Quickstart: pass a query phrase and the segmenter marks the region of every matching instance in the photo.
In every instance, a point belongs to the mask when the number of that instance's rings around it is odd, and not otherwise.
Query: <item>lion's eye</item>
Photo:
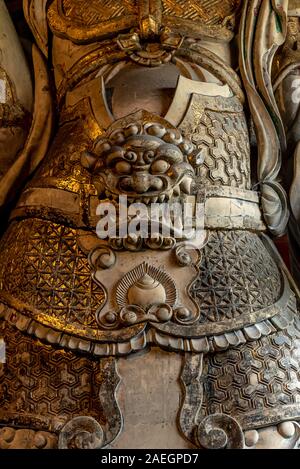
[[[165,173],[170,167],[169,163],[163,160],[157,160],[152,164],[151,169],[153,173]]]
[[[124,156],[124,158],[128,161],[135,162],[137,158],[137,154],[133,151],[127,151]]]
[[[147,164],[152,163],[150,162],[154,159],[155,155],[154,151],[150,150],[146,151],[145,151],[143,155],[144,162]]]

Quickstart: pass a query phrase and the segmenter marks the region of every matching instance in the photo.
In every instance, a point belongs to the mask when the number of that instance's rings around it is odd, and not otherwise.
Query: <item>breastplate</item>
[[[50,334],[52,340],[62,340],[64,344],[87,348],[97,355],[129,352],[136,339],[142,348],[149,341],[168,340],[168,347],[175,350],[183,347],[210,350],[213,338],[218,342],[224,334],[224,347],[228,348],[227,332],[238,342],[249,326],[282,314],[293,297],[288,285],[256,235],[247,231],[265,231],[260,212],[258,195],[250,189],[249,136],[241,103],[226,86],[203,84],[180,78],[173,102],[164,118],[140,111],[115,121],[91,146],[81,118],[63,125],[45,161],[22,196],[11,218],[26,218],[20,223],[12,223],[26,241],[24,247],[29,265],[22,264],[26,276],[19,275],[24,288],[12,281],[3,262],[4,294],[8,301],[21,301],[22,309],[27,311],[31,329],[33,316],[38,317],[37,330],[45,338],[54,324],[58,334]],[[98,240],[94,232],[97,222],[95,211],[96,204],[125,195],[131,200],[145,203],[184,200],[192,196],[191,183],[198,198],[200,193],[205,200],[203,228],[211,232],[210,241],[202,254],[197,248],[187,251],[184,243],[178,245],[172,237],[131,241],[127,239]],[[248,297],[238,299],[237,310],[230,299],[231,270],[228,264],[242,262],[245,277],[241,277],[241,292],[246,289]],[[137,163],[129,164],[124,154],[135,151],[139,144],[145,159],[145,148],[155,148],[156,160],[141,170]],[[228,265],[228,279],[220,285],[223,270],[212,267],[215,281],[209,286],[210,267],[204,267],[212,262],[213,252]],[[41,288],[33,303],[31,284],[33,288],[37,277],[29,275],[30,270],[39,272]],[[133,298],[132,305],[138,304],[139,290],[145,295],[148,288],[150,296],[144,306],[131,306],[129,298]],[[12,233],[6,242],[12,251],[19,246],[18,238]],[[263,253],[248,270],[247,263],[256,249]],[[169,166],[166,173],[152,173],[154,163]],[[258,303],[252,291],[254,281],[259,281],[260,298]],[[73,295],[69,295],[70,281],[77,273],[82,280],[72,287]],[[100,161],[99,169],[89,168],[84,158]],[[161,299],[151,310],[151,296],[157,294]],[[228,250],[232,239],[239,249]],[[141,278],[151,281],[149,286],[139,283]],[[191,148],[201,148],[200,153],[191,154]],[[129,171],[118,170],[125,162]],[[68,227],[56,224],[60,218]],[[51,300],[53,292],[61,301]],[[273,284],[263,283],[271,276]],[[152,188],[159,183],[166,189]],[[35,218],[28,224],[27,215]],[[151,324],[151,331],[147,332],[147,324]],[[10,268],[14,278],[17,272]]]

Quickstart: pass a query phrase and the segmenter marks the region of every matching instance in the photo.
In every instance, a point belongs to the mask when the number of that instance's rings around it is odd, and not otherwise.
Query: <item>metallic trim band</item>
[[[113,356],[124,356],[145,349],[147,345],[156,345],[166,350],[199,353],[206,353],[226,350],[244,343],[258,340],[263,336],[267,336],[277,331],[286,329],[293,321],[297,311],[297,307],[294,293],[290,289],[287,281],[285,278],[285,287],[281,298],[273,305],[258,311],[243,321],[235,325],[231,323],[222,327],[216,323],[208,330],[200,327],[185,327],[185,333],[176,330],[176,325],[172,324],[171,328],[151,323],[146,331],[146,324],[141,324],[117,331],[107,331],[88,328],[66,327],[58,320],[47,316],[34,308],[14,298],[6,292],[0,291],[0,319],[5,320],[20,331],[25,332],[49,343],[72,350],[78,350],[98,357]]]
[[[259,195],[257,192],[227,187],[206,187],[198,197],[199,201],[205,200],[205,228],[210,229],[240,229],[260,231],[265,231],[266,229],[262,219],[259,202]],[[24,191],[20,198],[16,208],[12,213],[11,218],[37,216],[45,219],[56,217],[60,219],[64,219],[69,223],[78,228],[87,226],[82,212],[89,213],[88,219],[90,228],[95,227],[99,219],[96,215],[96,209],[99,204],[99,200],[97,196],[89,195],[89,202],[81,200],[80,194],[56,188],[42,187],[40,188],[29,188]],[[84,202],[88,204],[88,207],[83,207]],[[196,204],[196,197],[194,201]]]

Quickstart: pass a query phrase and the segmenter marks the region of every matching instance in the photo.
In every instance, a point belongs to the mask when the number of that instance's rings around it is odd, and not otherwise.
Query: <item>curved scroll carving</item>
[[[94,249],[93,249],[89,255],[89,261],[94,268],[97,269],[108,269],[115,265],[116,259],[116,257],[113,251],[108,247],[104,245],[102,245],[98,247]]]
[[[233,418],[224,414],[213,414],[203,419],[198,426],[196,434],[199,446],[206,449],[244,449],[245,445],[244,437],[242,429],[237,421]]]
[[[65,424],[59,435],[58,446],[59,449],[97,449],[102,447],[103,443],[103,431],[101,426],[94,418],[85,416],[82,416],[74,418]]]
[[[58,446],[61,449],[98,449],[106,446],[116,439],[122,429],[123,423],[122,415],[117,400],[116,394],[120,382],[120,378],[118,373],[115,359],[111,357],[101,360],[100,366],[103,379],[98,390],[99,399],[103,410],[101,417],[101,425],[94,417],[88,416],[78,416],[68,421],[60,431],[59,435]]]

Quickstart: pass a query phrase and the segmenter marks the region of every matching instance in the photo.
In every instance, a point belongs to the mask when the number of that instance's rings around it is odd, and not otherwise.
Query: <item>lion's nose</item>
[[[143,166],[145,165],[144,152],[137,152],[137,160],[135,164],[138,166]]]
[[[144,173],[135,172],[131,177],[124,178],[120,183],[121,189],[128,191],[133,191],[139,194],[142,194],[152,190],[161,190],[163,187],[163,182],[160,178],[151,176],[151,175]]]

